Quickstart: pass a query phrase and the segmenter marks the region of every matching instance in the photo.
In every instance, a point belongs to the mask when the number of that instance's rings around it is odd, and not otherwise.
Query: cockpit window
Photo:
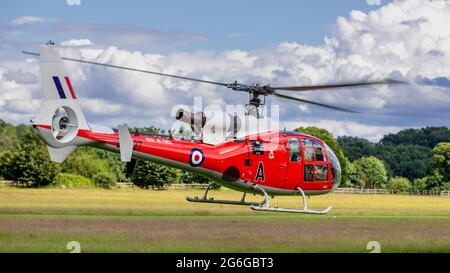
[[[314,147],[315,151],[316,161],[324,161],[325,163],[326,159],[326,155],[324,153],[322,148],[320,147]]]
[[[341,167],[338,159],[336,155],[333,151],[329,146],[325,144],[327,151],[330,157],[331,169],[333,178],[332,179],[333,189],[335,189],[338,187],[339,187],[341,180]]]
[[[304,151],[304,160],[308,162],[309,161],[313,161],[326,162],[327,160],[326,153],[324,153],[324,149],[322,143],[319,142],[315,140],[307,138],[302,138],[302,143]]]

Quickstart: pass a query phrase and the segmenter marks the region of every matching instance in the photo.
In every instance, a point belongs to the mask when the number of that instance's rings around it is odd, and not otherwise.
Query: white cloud
[[[405,128],[401,127],[391,126],[369,125],[351,121],[333,120],[319,120],[317,121],[311,121],[305,122],[301,121],[297,122],[281,122],[281,125],[285,127],[289,130],[293,130],[300,127],[310,127],[312,126],[326,129],[334,135],[335,137],[347,135],[355,136],[368,139],[369,140],[375,142],[382,138],[383,135],[390,133],[395,133]]]
[[[74,47],[87,46],[93,45],[93,43],[88,39],[71,39],[60,43],[61,46],[70,46]]]
[[[413,81],[420,79],[440,86],[409,85],[405,86],[309,92],[301,92],[291,95],[366,112],[360,115],[344,114],[310,105],[291,103],[272,98],[267,101],[273,103],[282,102],[281,121],[293,128],[312,125],[327,128],[337,135],[349,134],[376,140],[386,133],[398,131],[402,128],[441,125],[450,126],[450,93],[447,84],[450,78],[450,29],[445,26],[450,25],[450,3],[443,1],[428,1],[409,0],[394,2],[368,13],[353,10],[347,17],[338,17],[333,35],[326,38],[322,46],[309,46],[294,42],[283,42],[274,48],[251,51],[236,50],[221,52],[201,51],[186,53],[157,54],[123,50],[116,47],[93,46],[85,41],[84,47],[69,46],[61,49],[62,55],[75,58],[80,58],[149,70],[223,82],[270,83],[274,86],[286,85],[317,84],[331,82],[377,79],[392,77]],[[192,105],[194,96],[202,96],[205,104],[243,104],[248,99],[247,95],[224,88],[143,74],[95,67],[67,62],[67,67],[78,96],[86,99],[85,107],[91,122],[102,122],[112,126],[126,122],[133,125],[155,125],[167,128],[171,123],[170,113],[173,105],[181,104]],[[0,66],[0,72],[4,75],[0,79],[0,105],[6,105],[5,99],[38,97],[38,84],[27,84],[13,79],[24,79],[25,73],[38,75],[35,63],[30,64],[21,62],[14,65]],[[19,113],[9,109],[12,120],[18,120]],[[80,40],[68,40],[67,45],[81,45]],[[6,111],[4,106],[0,111]]]
[[[44,18],[35,16],[23,16],[15,19],[10,22],[10,25],[15,26],[20,26],[29,24],[33,24],[47,21]]]
[[[105,116],[113,115],[119,113],[124,110],[125,110],[123,106],[119,104],[111,103],[103,99],[80,99],[78,101],[85,111],[92,114],[99,115],[107,115]]]

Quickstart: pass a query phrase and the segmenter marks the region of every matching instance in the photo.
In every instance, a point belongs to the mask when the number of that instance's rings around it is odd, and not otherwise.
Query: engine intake
[[[184,109],[179,109],[176,114],[176,119],[190,125],[192,130],[197,133],[197,132],[201,131],[204,133],[213,134],[217,132],[231,133],[235,133],[239,131],[241,127],[241,121],[239,117],[235,116],[219,111],[202,112],[192,113]]]
[[[199,112],[195,114],[188,111],[184,109],[179,109],[176,114],[176,119],[185,123],[191,126],[191,128],[195,127],[196,128],[202,128],[205,126],[206,122],[206,116],[203,112]]]

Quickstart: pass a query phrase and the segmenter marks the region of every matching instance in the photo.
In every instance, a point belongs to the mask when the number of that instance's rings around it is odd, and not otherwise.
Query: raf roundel
[[[202,150],[197,148],[193,148],[195,149],[192,149],[190,154],[190,158],[189,162],[192,167],[197,167],[201,165],[203,163],[204,159],[204,154]]]

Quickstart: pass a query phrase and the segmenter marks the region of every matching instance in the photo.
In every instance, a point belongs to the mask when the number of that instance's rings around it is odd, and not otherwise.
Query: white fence
[[[380,194],[397,194],[420,195],[433,196],[450,197],[450,191],[431,191],[427,190],[419,191],[412,191],[399,193],[395,193],[387,189],[369,189],[347,188],[338,188],[333,191],[333,193],[338,194],[371,194],[375,195]],[[166,185],[161,189],[172,190],[179,190],[190,189],[203,190],[207,188],[207,184],[179,184],[174,184]],[[118,188],[132,188],[136,187],[133,183],[127,182],[121,182],[116,184]],[[18,186],[17,182],[11,181],[0,181],[0,185],[9,186]]]
[[[418,191],[410,190],[412,191],[402,192],[395,192],[391,190],[385,189],[367,189],[347,188],[338,188],[333,191],[333,193],[342,194],[397,194],[416,195],[435,196],[450,197],[450,191],[425,190]]]
[[[338,188],[334,190],[333,193],[352,194],[389,194],[389,191],[385,189],[366,189],[348,188]]]

